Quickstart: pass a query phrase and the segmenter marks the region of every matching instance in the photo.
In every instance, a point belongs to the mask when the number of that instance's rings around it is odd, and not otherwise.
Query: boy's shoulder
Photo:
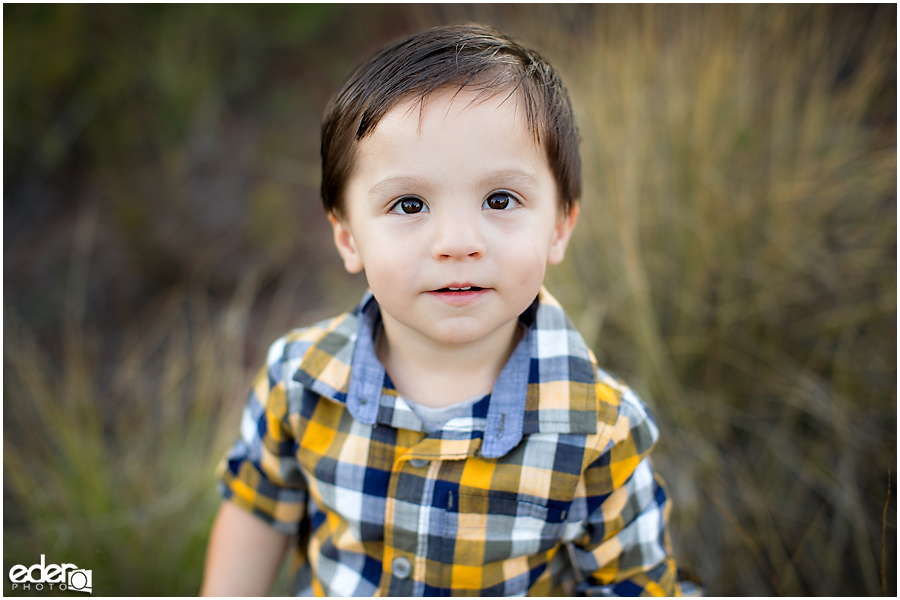
[[[271,376],[278,380],[283,380],[287,387],[315,383],[316,391],[332,396],[345,388],[350,372],[358,328],[359,306],[351,310],[317,322],[311,325],[292,329],[271,344],[267,353],[267,365]],[[296,376],[299,372],[304,374],[302,380]]]
[[[270,346],[268,353],[267,360],[270,364],[302,358],[313,348],[332,357],[344,355],[347,347],[352,346],[356,339],[358,324],[358,309],[354,309],[309,325],[292,329],[283,335]]]

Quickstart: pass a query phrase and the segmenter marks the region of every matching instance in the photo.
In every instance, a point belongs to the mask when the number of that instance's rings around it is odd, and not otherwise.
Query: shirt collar
[[[376,423],[385,376],[385,369],[376,354],[374,343],[381,319],[379,305],[370,291],[367,292],[359,306],[359,314],[356,344],[354,350],[346,401],[347,407],[356,420],[365,424],[372,425]]]
[[[501,372],[492,390],[480,454],[486,458],[499,458],[516,447],[525,433],[595,433],[597,420],[596,360],[557,302],[544,287],[538,297],[520,317],[525,332]],[[353,417],[362,424],[372,425],[378,423],[382,405],[391,403],[395,400],[384,393],[385,369],[377,357],[374,344],[381,320],[380,309],[371,291],[367,291],[359,305],[351,312],[341,316],[320,329],[329,333],[309,347],[293,378],[319,394],[345,404]],[[331,357],[323,365],[322,356]]]

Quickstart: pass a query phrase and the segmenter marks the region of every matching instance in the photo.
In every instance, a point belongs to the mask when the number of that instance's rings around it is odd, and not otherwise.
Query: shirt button
[[[411,562],[405,557],[401,556],[394,559],[391,564],[391,568],[393,575],[397,578],[402,580],[408,578],[411,572]]]
[[[416,468],[421,468],[426,466],[429,464],[429,460],[419,458],[414,458],[409,461],[410,465]]]

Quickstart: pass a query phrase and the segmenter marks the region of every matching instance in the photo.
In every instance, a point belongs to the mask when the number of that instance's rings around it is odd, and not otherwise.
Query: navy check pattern
[[[468,414],[452,419],[430,434],[391,383],[371,345],[381,314],[370,292],[353,312],[287,334],[270,347],[266,364],[254,382],[242,420],[241,436],[220,467],[223,496],[283,532],[296,535],[295,556],[299,585],[318,595],[550,595],[578,593],[593,595],[671,595],[677,593],[676,570],[669,547],[667,525],[671,501],[648,456],[659,434],[655,423],[635,393],[602,370],[555,300],[544,288],[520,320],[526,331],[489,395],[474,404]]]

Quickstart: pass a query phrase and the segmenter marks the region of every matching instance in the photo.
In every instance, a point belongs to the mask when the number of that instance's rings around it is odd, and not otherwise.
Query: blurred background
[[[354,306],[365,288],[364,278],[343,272],[318,195],[320,120],[327,100],[358,62],[386,43],[437,24],[475,22],[493,25],[539,51],[558,68],[571,93],[581,131],[585,181],[582,216],[565,263],[549,271],[547,283],[606,367],[626,379],[653,408],[663,433],[655,458],[675,500],[671,529],[678,561],[701,576],[712,595],[896,595],[897,305],[896,6],[288,5],[5,5],[3,9],[4,320],[3,565],[70,562],[93,572],[93,591],[100,595],[193,595],[199,590],[206,540],[218,502],[213,469],[234,438],[250,379],[270,342],[290,327],[306,325]],[[283,575],[276,593],[291,591]]]

